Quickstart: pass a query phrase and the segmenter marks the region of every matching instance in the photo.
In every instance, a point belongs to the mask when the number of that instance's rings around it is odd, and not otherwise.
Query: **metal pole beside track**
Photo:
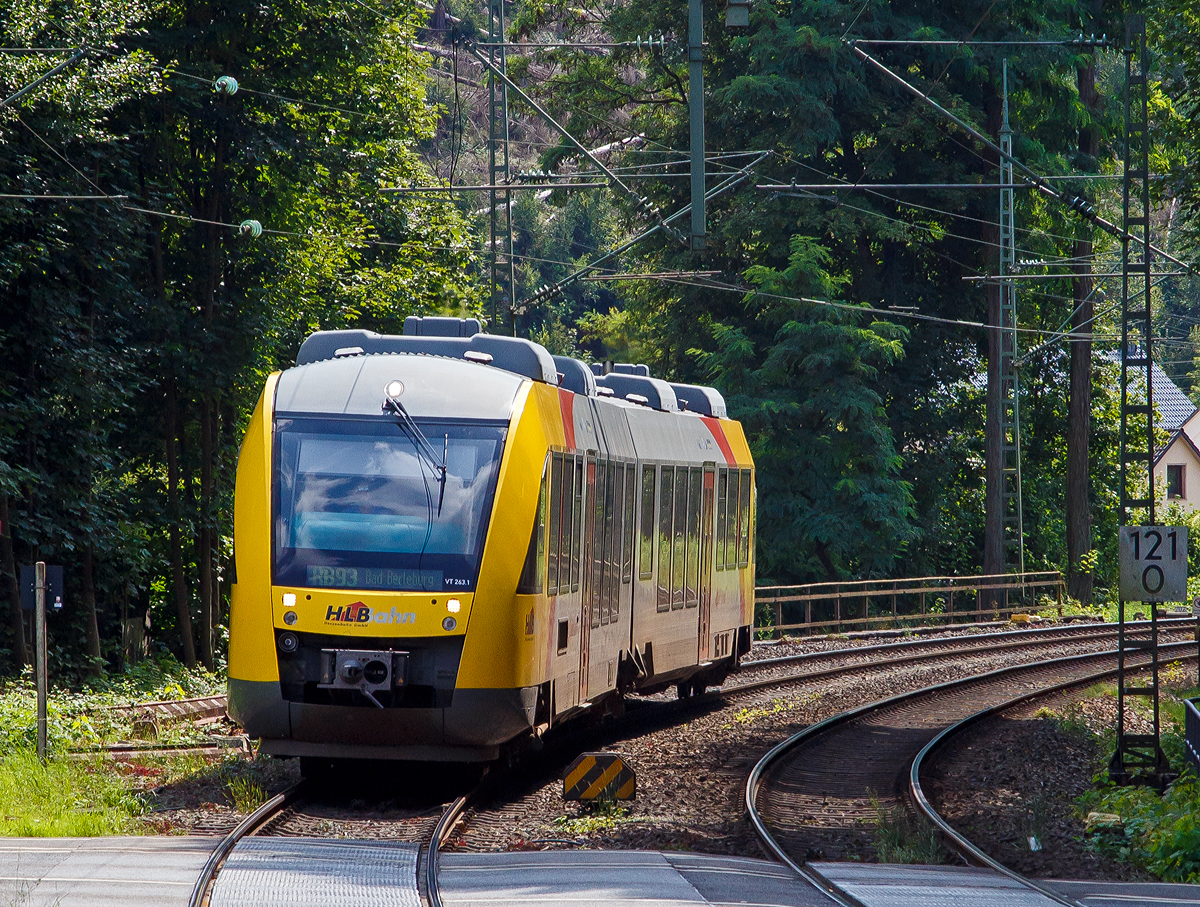
[[[47,696],[48,692],[46,618],[45,606],[46,590],[46,564],[39,560],[35,566],[35,618],[37,725],[37,740],[36,747],[38,760],[45,763],[47,755]]]

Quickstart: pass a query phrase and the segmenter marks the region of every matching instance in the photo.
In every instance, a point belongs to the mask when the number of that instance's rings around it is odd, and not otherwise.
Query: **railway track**
[[[806,864],[817,859],[861,858],[870,854],[868,840],[879,809],[897,806],[907,790],[916,809],[944,833],[947,844],[972,865],[987,866],[1062,903],[1071,903],[1001,866],[965,839],[932,809],[920,785],[920,770],[928,755],[972,723],[1035,698],[1092,683],[1116,674],[1116,652],[1106,651],[1051,659],[1010,667],[911,691],[836,715],[802,730],[768,752],[752,770],[745,790],[745,805],[753,828],[768,851],[843,904],[838,892]],[[1160,663],[1197,657],[1194,641],[1160,645]],[[1141,658],[1134,664],[1149,667],[1149,662]]]
[[[220,866],[238,841],[248,836],[347,838],[405,841],[426,845],[420,873],[431,904],[437,907],[437,854],[461,818],[469,829],[478,822],[501,826],[507,821],[503,804],[519,809],[520,796],[513,798],[509,792],[522,781],[507,773],[488,786],[498,795],[490,807],[471,814],[472,805],[480,799],[480,787],[450,803],[430,801],[379,806],[332,803],[301,784],[271,799],[224,838],[196,889],[192,904],[202,904]],[[992,658],[1057,647],[1096,644],[1116,635],[1110,624],[1083,628],[1026,631],[859,647],[750,663],[751,675],[761,666],[768,666],[772,676],[751,680],[682,701],[644,702],[605,733],[628,737],[658,723],[671,724],[704,700],[739,699],[771,687],[822,680],[835,676],[929,662]],[[595,731],[572,730],[556,746],[561,755],[549,754],[540,767],[544,777],[556,773],[556,765],[574,748],[597,744]],[[1109,652],[1073,656],[1082,660],[1112,657]],[[1191,628],[1187,626],[1167,629],[1165,637]],[[1028,670],[1030,665],[1007,669],[1008,672]],[[1177,643],[1182,649],[1192,643]]]
[[[779,657],[744,661],[739,672],[742,676],[775,671],[793,665],[814,666],[808,676],[829,676],[858,668],[874,668],[936,660],[947,655],[955,657],[970,653],[985,654],[1026,648],[1032,645],[1068,644],[1072,642],[1116,639],[1118,626],[1115,622],[1083,625],[952,636],[829,650]],[[1192,631],[1196,626],[1195,618],[1160,619],[1160,632],[1167,634]],[[1150,621],[1128,622],[1129,632],[1149,631]]]
[[[711,724],[755,731],[755,724],[713,717],[722,713],[772,711],[782,689],[794,687],[822,692],[821,709],[828,703],[839,710],[886,695],[889,690],[928,686],[931,675],[944,677],[969,672],[976,674],[1007,663],[1078,653],[1116,636],[1112,625],[1094,625],[1067,633],[1039,631],[999,634],[999,643],[987,637],[968,637],[951,646],[944,640],[928,651],[913,651],[910,643],[817,653],[822,657],[773,660],[774,670],[756,680],[752,671],[736,675],[740,681],[703,694],[682,699],[631,699],[624,717],[602,726],[564,725],[558,738],[547,737],[546,750],[518,768],[505,785],[502,798],[483,799],[468,814],[452,849],[487,850],[519,844],[571,845],[560,832],[536,830],[535,825],[550,829],[562,810],[548,816],[551,805],[562,803],[553,789],[562,770],[581,750],[615,748],[649,767],[662,761],[660,740],[670,746],[681,725],[712,717]],[[726,774],[731,784],[740,786],[753,761],[739,755],[747,749],[768,748],[775,742],[761,732],[747,736],[745,744],[725,749],[733,763],[699,761],[687,766],[677,764],[671,778],[688,780],[698,775]],[[712,803],[714,790],[697,790],[690,794],[686,785],[678,785],[670,796],[685,803],[695,796]],[[863,649],[879,654],[896,653],[873,661],[860,660]],[[721,821],[707,805],[701,825]],[[1164,641],[1191,628],[1181,626],[1164,633]],[[645,780],[652,786],[659,773],[652,771]],[[843,656],[852,657],[848,664],[833,664]],[[543,816],[542,823],[529,821],[529,816]],[[651,787],[644,792],[653,800],[656,791]],[[833,686],[841,692],[828,696]]]
[[[340,829],[331,829],[327,825],[307,826],[302,822],[318,794],[311,782],[300,782],[272,797],[244,819],[223,838],[206,863],[190,897],[189,907],[206,907],[221,868],[239,842],[249,837],[289,836],[304,837],[349,837],[336,832],[363,832],[362,820],[343,821]],[[457,822],[478,791],[478,787],[433,811],[425,810],[403,825],[404,834],[378,835],[379,829],[374,829],[375,833],[358,836],[394,841],[401,840],[424,845],[419,870],[421,888],[431,907],[441,907],[437,876],[439,852]]]

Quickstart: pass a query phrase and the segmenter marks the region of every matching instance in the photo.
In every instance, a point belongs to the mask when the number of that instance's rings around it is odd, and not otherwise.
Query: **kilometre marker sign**
[[[1187,526],[1127,526],[1120,529],[1119,550],[1120,596],[1125,601],[1160,602],[1187,601]]]

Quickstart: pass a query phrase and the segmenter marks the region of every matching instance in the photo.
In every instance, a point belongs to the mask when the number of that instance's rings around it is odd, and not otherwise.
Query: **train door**
[[[595,553],[593,541],[596,522],[597,458],[596,453],[588,453],[586,465],[586,492],[584,502],[582,578],[581,589],[580,640],[579,703],[586,702],[589,687],[588,678],[590,659],[591,632],[594,622],[599,620],[593,591],[596,587],[598,578],[592,569]]]
[[[701,663],[710,659],[712,589],[713,537],[713,520],[715,467],[707,464],[704,468],[701,514],[701,542],[700,563],[701,569],[699,595],[699,640],[698,659]]]

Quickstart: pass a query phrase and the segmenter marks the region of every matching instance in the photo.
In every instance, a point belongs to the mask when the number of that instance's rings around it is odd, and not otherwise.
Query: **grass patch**
[[[1138,867],[1169,883],[1200,883],[1200,783],[1185,754],[1183,699],[1194,697],[1200,689],[1184,687],[1192,677],[1192,668],[1175,661],[1159,669],[1163,686],[1160,698],[1161,745],[1172,767],[1185,767],[1183,775],[1162,794],[1145,787],[1117,787],[1108,781],[1106,766],[1099,766],[1094,779],[1096,788],[1075,801],[1081,818],[1092,812],[1115,814],[1123,819],[1121,828],[1099,829],[1085,839],[1091,848],[1120,862]],[[1105,729],[1098,733],[1088,732],[1096,740],[1101,757],[1106,759],[1115,744],[1115,730]],[[1116,687],[1109,682],[1094,685],[1084,692],[1084,698],[1116,697]],[[1127,708],[1147,719],[1151,714],[1152,704],[1136,699],[1126,699]],[[1058,718],[1059,722],[1076,730],[1077,705]]]
[[[602,797],[584,804],[582,813],[572,816],[562,816],[555,819],[555,824],[558,830],[568,835],[576,837],[613,829],[619,824],[629,821],[629,809],[610,797]]]
[[[185,744],[208,742],[208,733],[187,718],[147,723],[135,710],[120,708],[150,701],[172,700],[221,694],[225,689],[225,678],[199,670],[188,670],[168,656],[135,664],[123,673],[109,676],[80,689],[52,688],[47,701],[47,740],[50,757],[44,765],[33,755],[36,742],[36,693],[30,670],[0,686],[0,836],[91,836],[138,833],[147,829],[142,820],[150,790],[218,772],[219,787],[234,783],[244,770],[212,765],[211,760],[196,755],[164,754],[122,763],[100,755],[80,755],[108,743],[152,739],[158,742]],[[248,773],[241,781],[227,789],[230,801],[247,803],[264,798],[262,780]]]
[[[876,826],[873,837],[873,842],[879,861],[883,863],[916,864],[939,864],[945,862],[947,855],[936,830],[928,821],[911,817],[906,809],[900,806],[890,809],[884,807],[877,798],[872,798],[871,804],[876,813]]]
[[[238,775],[227,781],[226,788],[235,809],[239,812],[248,813],[258,808],[266,799],[266,790],[256,778],[244,775]]]
[[[96,836],[136,832],[134,818],[142,813],[144,808],[140,798],[129,792],[116,776],[98,763],[76,760],[50,760],[43,766],[31,750],[17,750],[6,755],[0,763],[0,835],[36,837],[55,836]]]

